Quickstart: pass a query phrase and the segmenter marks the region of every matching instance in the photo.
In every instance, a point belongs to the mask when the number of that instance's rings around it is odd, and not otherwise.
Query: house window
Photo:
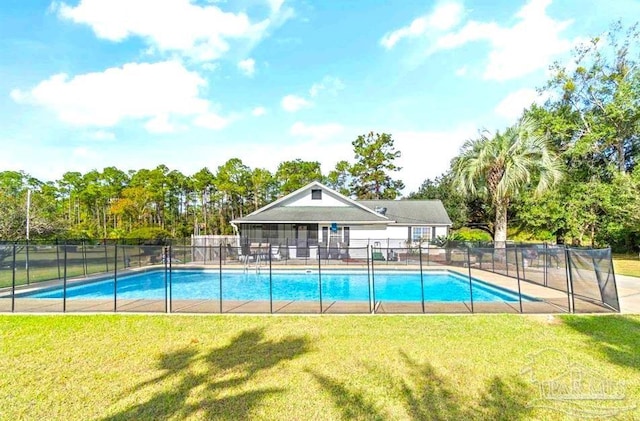
[[[350,240],[350,227],[339,227],[334,231],[327,227],[322,227],[322,234],[321,243],[327,243],[327,241],[329,245],[334,245],[340,243],[344,243],[349,246]]]
[[[322,190],[320,189],[313,189],[312,188],[311,193],[312,200],[321,200],[322,198]]]
[[[422,227],[418,226],[416,227],[412,227],[412,241],[415,242],[423,241],[432,239],[431,238],[431,227]]]

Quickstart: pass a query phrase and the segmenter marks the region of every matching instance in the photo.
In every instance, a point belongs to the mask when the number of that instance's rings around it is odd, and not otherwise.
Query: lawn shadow
[[[495,376],[487,382],[478,402],[468,403],[462,395],[457,393],[454,385],[428,362],[418,363],[404,353],[399,352],[410,374],[401,376],[388,370],[365,364],[369,375],[375,377],[376,381],[384,384],[389,396],[397,396],[406,413],[402,418],[412,420],[459,420],[463,419],[498,420],[516,420],[526,418],[531,410],[527,405],[533,395],[531,386],[515,376],[504,378]],[[362,391],[351,390],[336,380],[324,375],[310,371],[317,381],[332,397],[335,407],[340,411],[342,420],[382,420],[391,418],[386,410],[375,403],[377,398]]]
[[[250,384],[256,375],[262,371],[298,357],[309,351],[309,341],[303,337],[287,337],[277,341],[267,340],[263,329],[252,329],[240,333],[228,345],[203,353],[192,347],[186,348],[163,354],[158,359],[157,368],[162,371],[157,377],[138,384],[119,398],[124,399],[132,393],[142,393],[149,388],[156,388],[160,383],[163,389],[140,403],[138,403],[102,420],[127,420],[181,418],[197,415],[207,419],[232,420],[249,420],[253,411],[267,396],[283,392],[282,388],[254,387]],[[240,386],[243,391],[235,391]]]
[[[640,320],[629,317],[616,315],[614,316],[565,316],[561,318],[564,324],[574,330],[589,337],[592,346],[600,352],[611,362],[619,366],[640,370],[640,354],[638,351],[640,348]]]

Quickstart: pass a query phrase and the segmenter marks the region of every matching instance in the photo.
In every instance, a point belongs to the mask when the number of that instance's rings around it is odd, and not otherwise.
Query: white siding
[[[312,189],[308,189],[293,197],[281,203],[281,206],[285,206],[308,207],[312,206],[325,207],[334,207],[341,206],[345,207],[353,205],[323,189],[322,192],[322,198],[319,200],[312,199]]]
[[[436,227],[436,237],[442,236],[446,236],[448,233],[448,227],[446,226],[440,226]]]
[[[393,225],[394,226],[389,226],[387,229],[387,237],[390,238],[397,239],[405,241],[409,238],[408,233],[408,228],[407,226],[403,226]]]

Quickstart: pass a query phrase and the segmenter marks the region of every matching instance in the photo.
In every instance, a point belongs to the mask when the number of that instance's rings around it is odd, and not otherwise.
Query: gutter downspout
[[[240,236],[238,227],[235,223],[231,222],[230,223],[230,224],[234,230],[236,236]]]
[[[239,230],[237,225],[232,222],[229,222],[229,226],[230,224],[233,229],[233,232],[235,232],[237,237],[240,237],[240,230]]]
[[[235,235],[237,238],[237,247],[241,247],[242,246],[241,241],[241,239],[238,227],[235,223],[231,222],[230,223],[235,233]]]

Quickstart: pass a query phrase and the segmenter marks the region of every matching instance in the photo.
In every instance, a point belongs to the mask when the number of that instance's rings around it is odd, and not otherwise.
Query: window
[[[350,240],[350,227],[339,227],[334,231],[327,227],[322,227],[322,237],[320,242],[325,243],[332,245],[340,243],[344,243],[349,246]]]
[[[412,227],[412,236],[411,238],[413,242],[417,242],[421,241],[430,240],[431,238],[430,233],[431,235],[431,227],[421,227],[417,226],[419,227]]]
[[[322,190],[320,189],[313,189],[312,188],[311,193],[312,200],[321,200],[322,198]]]

